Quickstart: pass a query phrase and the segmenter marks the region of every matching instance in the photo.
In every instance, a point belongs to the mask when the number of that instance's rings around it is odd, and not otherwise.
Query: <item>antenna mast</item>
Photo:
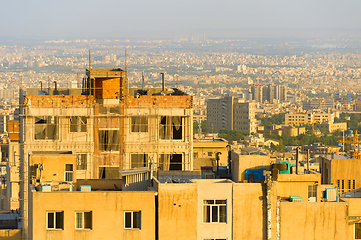
[[[91,52],[89,48],[89,70],[91,67]]]

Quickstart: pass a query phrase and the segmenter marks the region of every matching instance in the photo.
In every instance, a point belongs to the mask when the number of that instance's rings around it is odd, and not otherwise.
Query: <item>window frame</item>
[[[92,211],[76,211],[75,214],[75,229],[78,230],[92,230],[92,220],[93,216],[92,215]],[[90,219],[90,227],[85,227],[85,213],[90,213],[91,218]],[[79,214],[79,212],[82,216],[82,221],[81,226],[83,227],[79,228],[77,226],[77,214]]]
[[[163,115],[158,118],[158,136],[159,140],[164,141],[184,141],[185,137],[184,135],[185,133],[185,118],[184,116],[180,116]],[[181,132],[181,138],[179,138],[179,136],[175,138],[175,133],[174,128],[176,128],[176,126],[177,126],[181,129],[175,130]],[[179,126],[175,124],[174,119],[180,117],[180,121]],[[162,122],[164,118],[165,123],[163,124]],[[163,133],[160,132],[163,131]]]
[[[65,182],[74,182],[74,165],[72,164],[65,164],[64,179]],[[72,171],[67,170],[67,165],[71,165]],[[70,176],[71,176],[72,180],[67,180],[67,175]]]
[[[124,211],[124,229],[128,229],[126,230],[133,229],[137,229],[141,230],[142,222],[141,220],[142,218],[141,210],[137,211]],[[140,220],[139,222],[140,226],[138,227],[134,227],[134,215],[139,213],[140,215]],[[126,225],[126,214],[129,213],[131,214],[131,221],[130,219],[131,223],[131,227],[126,227],[127,223]]]
[[[130,128],[130,132],[133,133],[148,133],[149,131],[149,121],[148,116],[142,115],[144,116],[131,116],[130,119],[130,124],[131,122]],[[139,123],[134,123],[137,122],[136,119],[138,119]],[[135,126],[133,126],[137,124],[139,125]]]
[[[356,225],[360,225],[360,229],[361,227],[361,222],[355,222],[354,225],[354,229],[353,227],[354,231],[353,238],[354,239],[356,240],[361,239],[361,232],[359,238],[356,238]]]
[[[87,132],[87,120],[88,120],[86,116],[70,116],[69,121],[69,131],[70,133],[83,132]],[[76,131],[72,131],[73,126],[74,127],[76,128]],[[71,122],[75,120],[71,120],[74,119],[75,119],[76,122]]]
[[[64,211],[46,211],[46,230],[64,230]],[[62,224],[61,228],[57,228],[57,214],[60,213],[62,214],[62,221],[61,226]],[[49,227],[49,214],[53,214],[53,223],[54,227],[52,228]]]
[[[119,152],[120,150],[120,129],[118,128],[105,128],[107,129],[102,128],[98,130],[98,151],[101,152]],[[113,132],[112,135],[114,141],[114,136],[118,136],[118,141],[119,141],[116,145],[115,143],[109,144],[111,141],[110,134],[111,130]],[[104,133],[104,137],[106,141],[104,143],[99,140],[101,140],[101,136],[100,132],[103,131]]]
[[[59,139],[59,117],[57,116],[49,116],[43,115],[45,116],[34,116],[33,121],[34,119],[34,132],[33,137],[35,141],[58,141]],[[43,126],[44,129],[41,131],[44,131],[44,138],[37,138],[37,126]],[[54,127],[54,134],[53,138],[48,138],[49,132],[50,127]],[[42,120],[46,122],[44,123],[40,123],[38,122]],[[54,123],[53,124],[51,123],[52,119],[54,119]],[[38,121],[36,120],[39,119]]]
[[[308,202],[312,202],[310,200],[310,197],[315,197],[315,202],[317,202],[317,185],[315,184],[311,184],[307,185],[307,198]],[[313,194],[310,194],[310,188],[311,186],[313,191],[311,193]]]
[[[87,161],[88,155],[85,153],[79,153],[77,156],[77,165],[76,170],[87,170]]]
[[[146,153],[131,153],[130,156],[130,168],[132,169],[142,167],[148,167],[149,163],[148,165],[149,155]],[[143,166],[135,166],[133,168],[133,156],[138,156],[141,160],[142,158],[143,162],[141,162]],[[136,162],[134,162],[134,166],[135,165]]]
[[[227,199],[203,199],[202,202],[202,222],[206,224],[227,224],[227,203]],[[221,206],[225,207],[225,221],[221,221],[221,215],[220,208]],[[217,221],[213,221],[212,213],[213,211],[213,207],[217,207]],[[209,206],[209,220],[208,222],[206,218],[205,220],[205,211],[207,206]],[[216,203],[216,201],[225,201],[225,203]],[[213,201],[213,205],[212,203],[204,203],[207,201]]]

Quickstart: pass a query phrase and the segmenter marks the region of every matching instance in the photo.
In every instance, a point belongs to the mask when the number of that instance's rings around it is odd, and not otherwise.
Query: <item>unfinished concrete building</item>
[[[21,160],[20,177],[21,181],[20,202],[24,231],[26,236],[28,187],[33,180],[28,174],[30,170],[39,165],[30,165],[29,156],[42,153],[55,154],[77,153],[77,166],[70,164],[63,165],[66,172],[63,177],[63,182],[73,182],[76,175],[78,179],[114,179],[119,178],[119,170],[141,167],[148,167],[155,171],[162,170],[192,170],[193,161],[192,146],[192,97],[175,88],[165,88],[164,77],[160,88],[144,88],[144,84],[139,88],[129,88],[125,71],[119,68],[115,69],[95,69],[91,68],[86,70],[86,75],[82,83],[82,88],[76,89],[58,89],[55,82],[55,88],[25,89],[20,90],[20,130]]]

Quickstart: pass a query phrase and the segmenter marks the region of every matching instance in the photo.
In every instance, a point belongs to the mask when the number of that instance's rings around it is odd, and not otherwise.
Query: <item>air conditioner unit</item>
[[[337,189],[335,188],[326,188],[325,192],[326,194],[326,202],[337,202]]]
[[[303,199],[299,196],[290,196],[290,201],[293,202],[303,202]]]
[[[44,192],[52,192],[52,186],[47,185],[45,186],[41,186],[41,191]]]
[[[80,191],[83,192],[91,192],[91,186],[80,186]]]

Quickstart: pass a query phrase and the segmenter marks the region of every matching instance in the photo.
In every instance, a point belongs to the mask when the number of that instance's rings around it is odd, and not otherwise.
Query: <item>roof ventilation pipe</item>
[[[162,76],[162,90],[164,93],[165,89],[165,84],[164,73],[163,72],[159,74],[163,75]]]

